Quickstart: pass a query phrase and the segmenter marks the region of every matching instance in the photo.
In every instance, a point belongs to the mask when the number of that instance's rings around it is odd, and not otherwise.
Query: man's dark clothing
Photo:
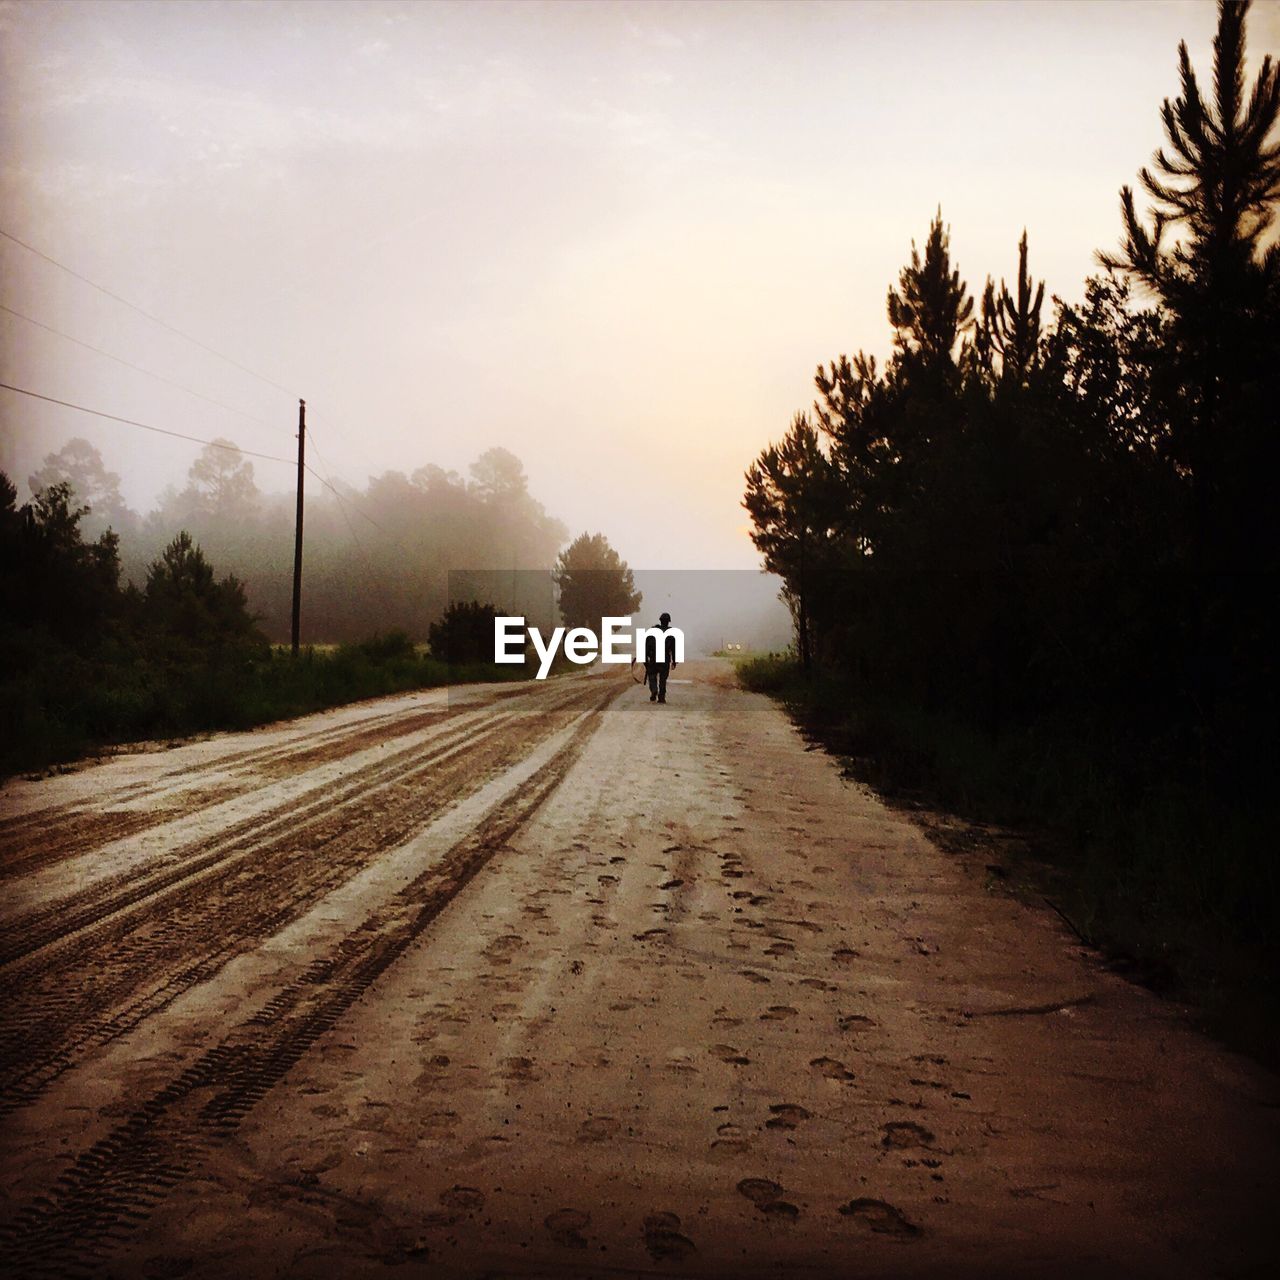
[[[675,636],[667,635],[661,640],[661,660],[659,660],[659,639],[654,636],[647,636],[645,642],[645,662],[647,679],[652,699],[665,703],[666,686],[671,664],[674,660],[675,650]]]
[[[651,701],[655,699],[660,702],[665,702],[666,688],[670,665],[668,662],[646,662],[647,677],[651,696]]]

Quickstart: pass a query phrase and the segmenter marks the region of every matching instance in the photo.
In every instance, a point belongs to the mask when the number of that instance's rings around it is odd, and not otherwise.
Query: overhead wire
[[[4,382],[0,382],[0,388],[35,399],[155,433],[264,460],[296,465],[296,460],[246,449],[225,441],[207,439],[103,411]]]
[[[261,425],[278,430],[282,428],[261,417],[214,398],[165,376],[152,371],[25,314],[6,304],[0,302],[0,310],[77,345],[188,394]]]
[[[296,467],[298,460],[244,448],[227,441],[212,440],[118,415],[0,381],[0,388],[38,400],[158,434],[262,460],[277,462]],[[330,481],[305,462],[303,467],[342,503],[343,495]],[[383,527],[366,514],[359,513],[385,533]]]
[[[313,472],[321,482],[326,484],[338,499],[340,505],[347,503],[370,524],[381,532],[386,533],[386,529],[352,500],[348,499],[337,489],[317,473]],[[317,457],[325,471],[332,474],[332,469],[323,457],[315,438],[315,430],[313,425],[308,424],[308,438],[315,450]],[[354,527],[351,534],[355,537]],[[312,470],[308,465],[307,469]]]
[[[154,324],[263,383],[292,397],[289,388],[227,355],[0,227],[1,236]],[[220,440],[212,440],[103,411],[0,381],[0,388],[56,405],[147,431],[263,460],[296,465],[296,460],[245,448]],[[274,426],[264,419],[209,396],[31,317],[1,302],[0,310],[84,348],[218,407],[265,426]],[[380,532],[387,532],[373,517],[343,495],[330,479],[305,462],[303,467],[337,499],[340,511],[354,541],[368,557],[345,509],[348,505]],[[312,442],[322,466],[329,470],[315,442],[312,428]]]
[[[27,251],[145,318],[152,323],[180,337],[252,377],[290,396],[294,394],[289,388],[210,346],[160,317],[155,315],[4,229],[0,227],[0,236],[18,245]]]

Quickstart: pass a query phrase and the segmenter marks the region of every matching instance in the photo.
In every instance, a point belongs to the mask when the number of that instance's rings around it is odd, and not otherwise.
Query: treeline
[[[435,467],[377,477],[363,491],[313,498],[307,507],[303,636],[325,644],[294,659],[272,645],[289,637],[293,544],[293,497],[261,494],[250,461],[227,440],[206,447],[190,468],[185,488],[169,490],[146,518],[128,509],[118,482],[89,443],[73,439],[30,477],[31,501],[20,505],[15,485],[0,473],[0,774],[70,759],[100,745],[221,728],[241,728],[370,696],[460,680],[519,678],[523,670],[492,665],[492,600],[539,618],[554,608],[550,571],[566,531],[530,496],[519,459],[499,448],[480,455],[468,481]],[[450,569],[479,571],[450,582]]]
[[[392,630],[326,651],[305,650],[296,660],[271,645],[256,625],[244,584],[232,575],[219,577],[202,550],[185,531],[177,535],[146,570],[139,585],[122,580],[117,535],[109,529],[86,541],[80,526],[87,513],[67,482],[51,482],[20,507],[13,482],[0,472],[0,775],[71,759],[100,745],[221,728],[238,728],[381,694],[458,680],[511,678],[511,668],[497,670],[471,652],[451,653],[448,637],[462,612],[486,620],[484,608],[453,606],[431,632],[435,652],[426,655],[404,631]]]
[[[1280,259],[1273,222],[1280,196],[1280,83],[1269,59],[1245,86],[1243,4],[1221,4],[1211,99],[1203,96],[1183,46],[1180,95],[1161,109],[1168,142],[1139,177],[1153,208],[1144,219],[1132,189],[1122,191],[1122,247],[1098,256],[1105,272],[1087,281],[1081,305],[1050,299],[1032,275],[1025,233],[1011,280],[971,291],[954,261],[940,211],[887,297],[893,352],[882,367],[863,353],[818,367],[815,405],[748,469],[745,502],[766,566],[782,576],[796,623],[798,663],[827,688],[822,700],[852,750],[895,760],[897,774],[995,816],[1057,824],[1089,869],[1077,879],[1087,930],[1171,954],[1194,944],[1186,931],[1244,943],[1250,964],[1274,964],[1277,891],[1273,779],[1278,692],[1274,614],[1280,535]]]
[[[488,585],[519,593],[522,570],[549,570],[568,531],[530,494],[522,462],[507,450],[494,447],[472,463],[468,479],[430,464],[407,474],[390,470],[358,489],[333,479],[333,492],[309,474],[305,527],[303,633],[314,643],[352,642],[365,637],[374,629],[401,629],[421,640],[449,602],[449,570],[488,570]],[[257,484],[253,462],[226,439],[206,447],[191,465],[184,487],[170,486],[145,516],[130,509],[120,493],[120,481],[89,442],[77,438],[49,456],[28,481],[35,496],[62,482],[71,485],[76,502],[87,507],[82,526],[90,539],[109,528],[117,535],[122,577],[141,583],[148,567],[178,533],[186,530],[215,564],[242,580],[248,604],[265,636],[278,643],[290,639],[295,501],[292,492],[264,494]]]

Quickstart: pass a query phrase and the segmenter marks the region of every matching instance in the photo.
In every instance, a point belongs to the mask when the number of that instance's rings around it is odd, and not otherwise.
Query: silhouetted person
[[[670,669],[674,665],[675,637],[668,635],[659,640],[657,636],[647,636],[645,643],[645,662],[647,682],[650,690],[650,702],[665,703],[667,681]],[[659,625],[664,631],[669,628],[671,619],[669,613],[660,614]]]

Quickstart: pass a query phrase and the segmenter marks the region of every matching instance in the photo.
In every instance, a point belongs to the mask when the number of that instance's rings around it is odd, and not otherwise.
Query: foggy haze
[[[524,461],[532,494],[571,532],[600,529],[631,564],[694,569],[757,566],[741,504],[743,467],[813,397],[808,370],[837,351],[887,347],[883,292],[940,202],[968,279],[1007,273],[1023,225],[1050,291],[1076,297],[1095,249],[1116,239],[1116,190],[1160,138],[1153,104],[1168,91],[1178,37],[1203,62],[1215,22],[1212,4],[782,5],[12,4],[2,4],[4,165],[3,229],[269,380],[260,380],[141,317],[7,239],[0,242],[5,304],[38,322],[217,401],[214,405],[1,311],[3,381],[115,414],[289,458],[299,397],[307,398],[318,468],[362,489],[370,476],[434,464],[461,472],[490,445],[506,446]],[[180,488],[199,447],[4,392],[1,465],[21,488],[46,454],[78,435],[97,445],[131,505],[145,514],[169,483]],[[255,480],[267,493],[292,487],[288,465],[258,461]],[[1276,7],[1258,6],[1251,49],[1275,45]]]

